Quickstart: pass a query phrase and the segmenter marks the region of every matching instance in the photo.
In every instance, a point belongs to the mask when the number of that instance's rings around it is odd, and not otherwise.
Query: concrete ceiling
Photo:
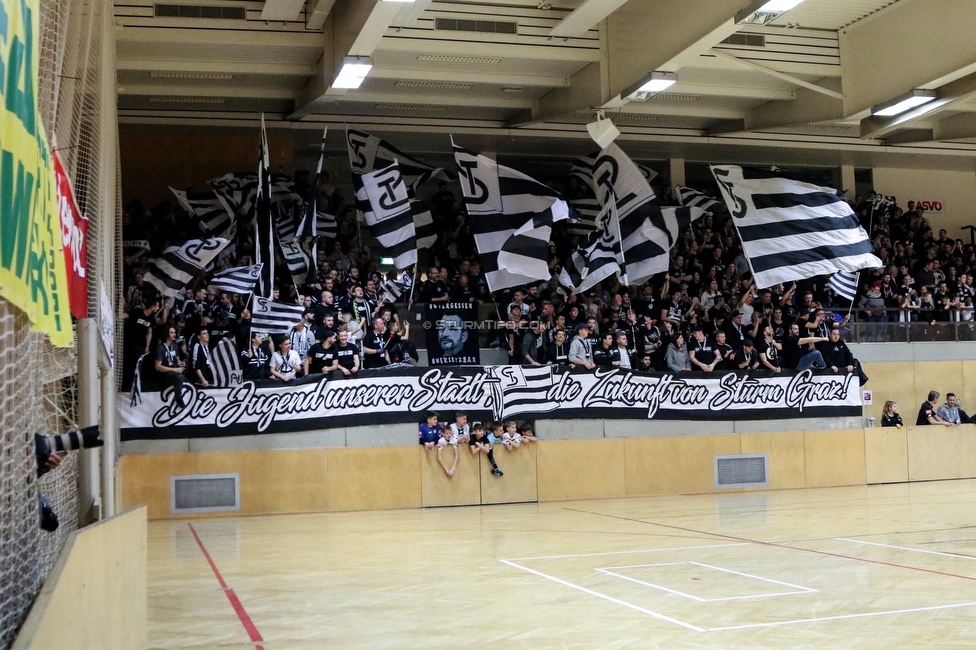
[[[584,127],[601,108],[623,132],[619,141],[638,157],[796,164],[921,167],[976,170],[976,39],[976,3],[971,0],[807,0],[766,26],[735,25],[733,17],[749,0],[421,0],[411,3],[364,0],[171,0],[183,5],[221,8],[223,18],[158,17],[160,4],[144,0],[115,5],[120,120],[129,129],[160,124],[224,128],[251,128],[263,110],[272,129],[290,129],[301,142],[315,143],[322,124],[355,124],[392,136],[399,147],[414,151],[446,151],[447,133],[463,135],[468,146],[516,155],[577,155],[594,149]],[[925,110],[891,119],[871,117],[870,108],[918,87],[936,91],[938,99]],[[329,87],[345,56],[370,57],[374,67],[359,90],[337,90]],[[626,97],[654,71],[674,71],[679,83],[644,102]],[[243,18],[227,15],[231,7],[243,8]]]

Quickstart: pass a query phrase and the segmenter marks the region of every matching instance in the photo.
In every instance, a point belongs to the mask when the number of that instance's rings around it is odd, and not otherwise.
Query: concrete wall
[[[976,172],[970,171],[962,172],[938,170],[887,168],[874,168],[873,172],[874,189],[882,194],[896,196],[901,207],[905,208],[909,200],[920,201],[937,201],[942,203],[943,208],[941,212],[927,211],[926,215],[936,235],[941,228],[945,228],[951,238],[963,238],[965,242],[969,242],[968,233],[964,235],[959,229],[964,226],[976,224]]]

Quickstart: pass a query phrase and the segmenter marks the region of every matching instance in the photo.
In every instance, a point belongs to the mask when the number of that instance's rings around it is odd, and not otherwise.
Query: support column
[[[101,96],[99,188],[101,209],[99,235],[99,247],[101,258],[99,268],[104,274],[99,280],[104,286],[113,306],[121,288],[115,286],[116,266],[119,262],[116,258],[116,211],[118,186],[117,165],[118,130],[117,123],[117,87],[114,12],[114,3],[105,1],[102,6]],[[100,426],[103,441],[102,454],[101,498],[103,517],[112,517],[115,512],[115,474],[118,445],[118,431],[116,419],[115,402],[116,387],[115,374],[112,368],[104,368],[100,382],[101,403]],[[100,315],[102,320],[115,321],[114,313]],[[90,291],[99,289],[90,285]]]
[[[100,424],[99,417],[100,389],[98,363],[98,332],[96,319],[86,318],[78,321],[76,330],[78,359],[78,425],[84,427]],[[100,466],[98,449],[84,449],[78,451],[79,457],[79,492],[78,499],[79,527],[85,526],[98,519],[94,508],[100,500]]]
[[[847,199],[853,201],[856,191],[855,169],[853,165],[841,165],[841,189],[848,191]]]
[[[685,168],[685,160],[683,159],[672,158],[670,161],[670,182],[672,186],[677,185],[683,185],[686,183]]]

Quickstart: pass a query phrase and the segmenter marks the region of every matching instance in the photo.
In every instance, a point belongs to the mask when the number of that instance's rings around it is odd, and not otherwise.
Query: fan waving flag
[[[417,263],[416,233],[406,183],[395,160],[389,167],[362,175],[361,180],[370,208],[365,214],[368,227],[379,243],[388,249],[398,270],[406,269]]]
[[[852,302],[854,301],[857,292],[858,274],[844,271],[838,271],[828,280],[827,284],[834,292]]]
[[[180,204],[186,211],[199,219],[199,227],[206,234],[214,237],[225,236],[234,226],[236,217],[225,205],[214,191],[206,192],[193,192],[181,191],[170,188]]]
[[[288,333],[304,316],[304,307],[300,305],[291,305],[272,301],[272,299],[255,296],[252,305],[251,312],[252,316],[251,323],[252,331],[272,334],[277,333]]]
[[[680,205],[687,207],[697,207],[703,209],[706,214],[712,215],[722,207],[722,203],[718,200],[708,196],[701,192],[686,186],[676,185],[673,189]]]
[[[144,280],[156,287],[163,296],[172,297],[179,295],[194,278],[204,272],[206,268],[229,243],[229,240],[221,238],[211,238],[203,240],[190,240],[179,246],[173,246],[166,248],[160,257],[150,262],[149,269]]]
[[[260,276],[261,265],[255,265],[228,269],[216,274],[209,284],[218,290],[241,294],[251,293]]]
[[[743,250],[750,263],[758,288],[766,288],[780,283],[834,273],[841,270],[852,272],[867,268],[878,268],[884,264],[873,253],[872,244],[852,209],[833,189],[793,180],[766,171],[730,166],[712,166],[711,170],[719,186],[742,242]]]
[[[615,201],[609,201],[596,219],[598,230],[590,234],[585,247],[573,253],[560,273],[560,282],[575,294],[585,291],[604,279],[621,273],[624,266],[621,248],[620,232]],[[627,284],[626,275],[621,278],[621,284]]]
[[[661,209],[654,193],[639,167],[616,144],[611,144],[598,155],[594,165],[594,189],[599,203],[604,206],[611,201],[615,203],[619,222],[622,253],[625,265],[624,271],[630,284],[642,284],[655,274],[667,271],[669,264],[669,253],[681,231],[705,213],[700,208],[686,207]]]
[[[557,192],[528,176],[497,163],[489,158],[466,150],[455,145],[454,152],[460,173],[462,190],[473,234],[490,291],[550,279],[548,264],[548,243],[553,222],[569,218],[569,207]]]

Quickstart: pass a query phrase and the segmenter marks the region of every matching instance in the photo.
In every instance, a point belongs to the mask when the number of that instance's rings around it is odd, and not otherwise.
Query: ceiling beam
[[[715,56],[727,60],[732,61],[742,66],[771,76],[832,98],[841,100],[845,99],[843,93],[806,81],[750,60],[741,59],[721,50],[713,49],[709,53]]]
[[[119,96],[168,96],[240,98],[257,99],[294,99],[296,92],[283,89],[276,89],[260,88],[252,86],[222,86],[211,84],[176,85],[146,83],[148,84],[123,84],[119,89]]]
[[[505,86],[540,87],[556,88],[569,86],[569,79],[565,77],[525,74],[497,73],[459,69],[448,71],[433,71],[422,68],[407,68],[383,66],[374,66],[369,75],[369,79],[386,79],[431,81],[453,83],[466,83]]]
[[[605,106],[613,100],[633,93],[652,73],[678,58],[690,48],[695,49],[695,58],[704,41],[714,39],[717,31],[729,23],[739,9],[741,0],[714,0],[696,5],[695,11],[688,11],[687,0],[629,0],[606,17],[601,24],[599,59],[572,77],[570,87],[556,89],[540,99],[529,121],[539,121],[565,114]]]
[[[329,96],[329,100],[343,103],[348,102],[390,104],[407,104],[441,106],[445,106],[449,108],[453,106],[522,109],[530,109],[533,103],[531,99],[514,96],[501,96],[497,97],[481,96],[460,96],[456,93],[445,92],[441,91],[437,93],[426,92],[422,89],[417,89],[413,92],[394,92],[372,91],[365,90],[340,96]]]
[[[556,37],[579,37],[583,35],[627,2],[627,0],[584,0],[584,2],[552,29],[550,35]]]
[[[250,75],[285,76],[306,77],[314,73],[315,65],[288,63],[263,63],[215,60],[198,61],[163,59],[147,59],[117,58],[116,63],[117,71],[156,72],[223,73]]]
[[[964,113],[947,118],[935,124],[933,131],[933,139],[941,141],[944,140],[966,140],[976,138],[976,115],[969,113]]]
[[[310,0],[306,20],[306,27],[311,30],[321,30],[336,0]]]
[[[267,21],[293,21],[298,18],[305,4],[305,0],[265,0],[261,15],[261,19]]]
[[[859,21],[839,34],[845,93],[845,113],[851,116],[917,88],[930,88],[968,73],[976,60],[976,40],[972,36],[976,31],[976,3],[969,0],[927,0],[923,2],[906,2],[902,0],[870,20]]]

